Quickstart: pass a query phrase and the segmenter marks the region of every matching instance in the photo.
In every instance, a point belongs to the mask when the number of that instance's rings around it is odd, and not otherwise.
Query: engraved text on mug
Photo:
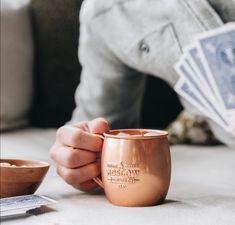
[[[120,188],[125,188],[127,187],[126,184],[133,184],[139,180],[138,178],[140,173],[140,169],[138,165],[139,164],[127,164],[122,162],[118,163],[112,163],[108,162],[106,168],[108,179],[111,183],[115,183],[119,185],[117,186]]]

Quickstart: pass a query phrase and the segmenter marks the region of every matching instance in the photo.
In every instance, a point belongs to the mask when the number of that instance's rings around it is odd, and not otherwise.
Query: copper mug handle
[[[104,185],[102,180],[98,177],[94,177],[96,178],[93,178],[93,181],[97,184],[102,188],[104,189]],[[98,134],[93,134],[93,135],[98,137],[102,139],[103,140],[106,138],[102,135]]]

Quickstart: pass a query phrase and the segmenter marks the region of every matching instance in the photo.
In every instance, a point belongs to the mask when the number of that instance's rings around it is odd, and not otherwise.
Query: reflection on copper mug
[[[115,205],[122,206],[150,206],[160,204],[163,202],[167,194],[169,186],[171,174],[171,162],[169,146],[167,138],[167,132],[158,130],[134,129],[124,129],[120,130],[113,130],[108,133],[104,133],[104,137],[97,135],[104,139],[101,160],[101,174],[102,180],[97,177],[93,180],[103,188],[109,201]],[[129,135],[122,136],[116,135],[121,132]],[[143,135],[149,133],[147,137]]]

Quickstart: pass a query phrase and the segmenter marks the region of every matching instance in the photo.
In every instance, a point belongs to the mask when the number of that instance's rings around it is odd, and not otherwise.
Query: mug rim
[[[132,129],[115,129],[111,130],[108,132],[103,133],[104,137],[114,138],[119,139],[151,139],[167,137],[168,133],[168,132],[164,130],[152,129],[148,129],[134,128]],[[114,132],[122,132],[131,131],[129,132],[137,131],[141,131],[151,133],[158,133],[157,135],[143,136],[131,136],[133,135],[127,136],[118,136],[115,134],[111,134]]]

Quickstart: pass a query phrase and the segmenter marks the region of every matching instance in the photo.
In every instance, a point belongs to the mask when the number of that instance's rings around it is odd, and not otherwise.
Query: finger
[[[67,168],[59,165],[57,168],[57,172],[65,181],[67,183],[71,185],[76,186],[79,184],[92,179],[96,177],[100,174],[100,164],[96,162],[96,163],[89,164],[85,166],[79,168],[73,169]]]
[[[108,121],[103,118],[99,118],[95,119],[90,122],[88,122],[89,131],[94,134],[101,134],[105,132],[108,132],[110,128],[109,129],[109,125]]]
[[[76,126],[72,125],[67,125],[58,129],[57,134],[57,139],[62,145],[66,145],[72,147],[80,149],[84,149],[92,151],[97,152],[101,151],[103,142],[100,138],[89,133],[85,131],[84,131]]]
[[[87,181],[82,183],[76,186],[73,186],[73,187],[82,191],[87,192],[91,191],[98,187],[98,186],[93,180],[89,180]]]
[[[52,149],[51,155],[52,159],[56,161],[59,164],[65,167],[72,169],[72,168],[76,168],[95,162],[97,157],[96,153],[89,151],[79,149],[75,149],[71,147],[65,146],[57,146],[59,147],[55,147],[53,151]]]

